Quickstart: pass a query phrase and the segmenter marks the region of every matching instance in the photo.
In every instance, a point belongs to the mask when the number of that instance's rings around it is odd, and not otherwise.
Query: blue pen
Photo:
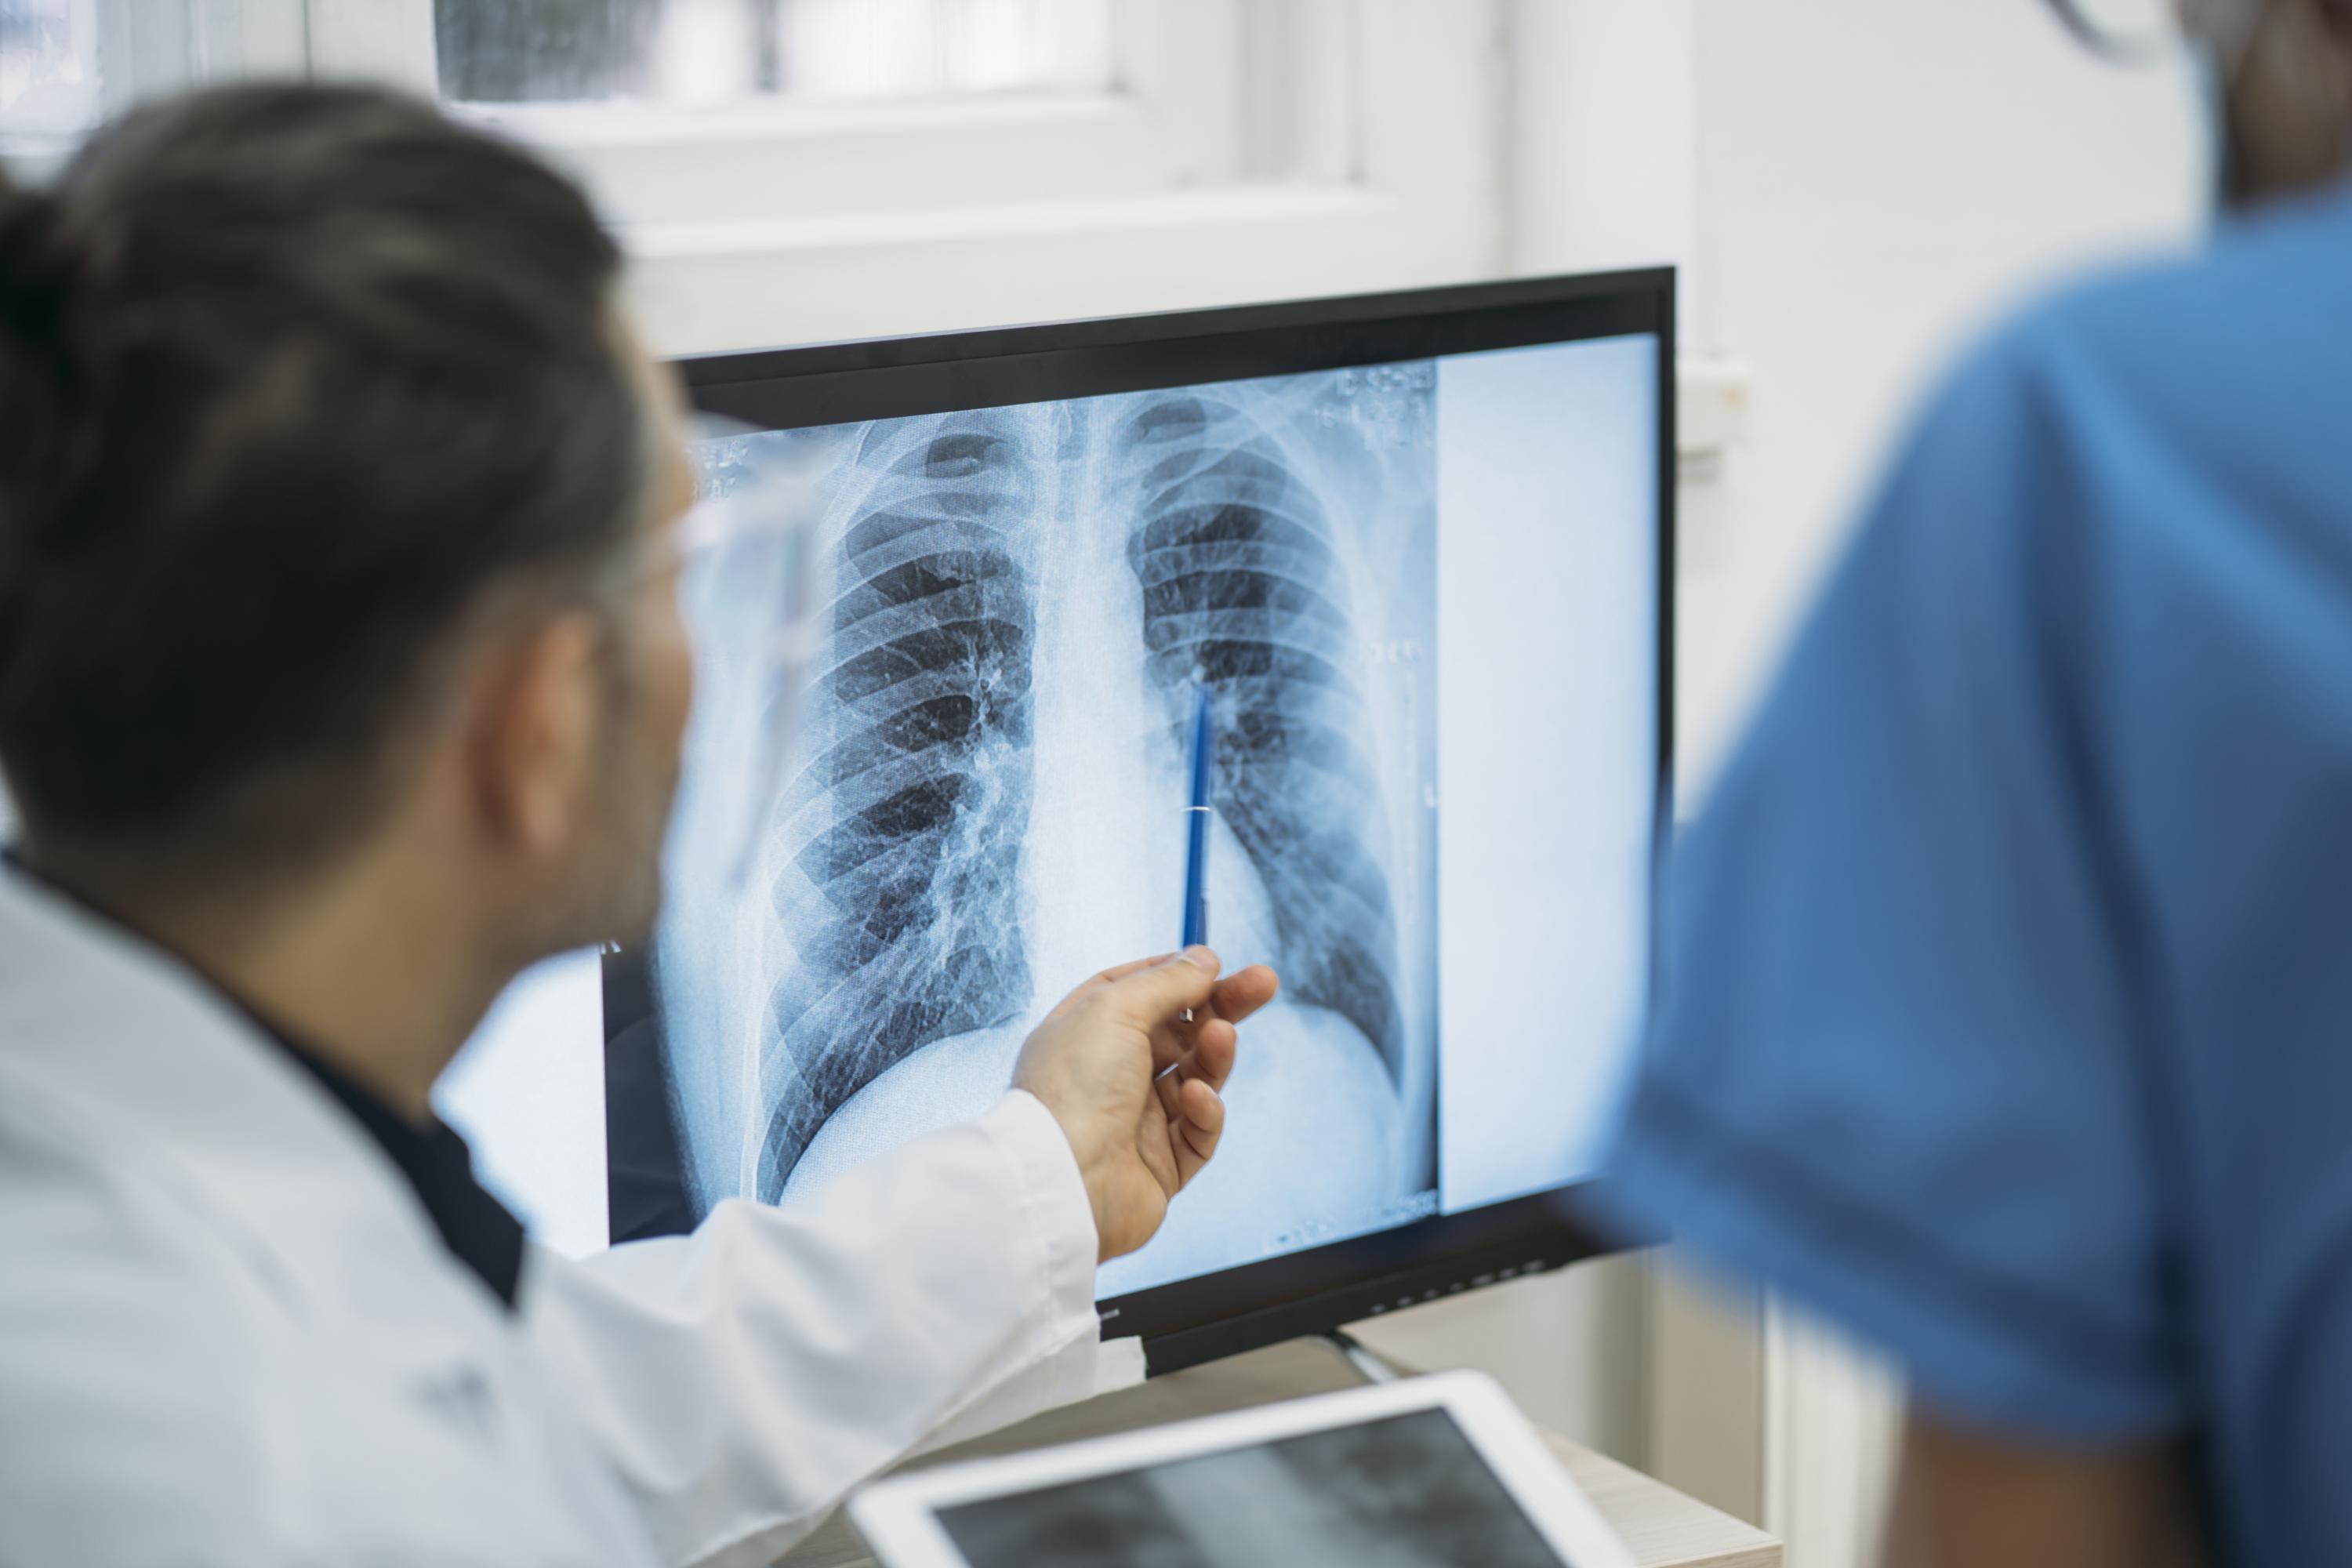
[[[1205,685],[1197,686],[1190,743],[1190,797],[1187,808],[1187,848],[1181,944],[1186,948],[1207,943],[1209,906],[1206,885],[1207,862],[1210,837],[1213,743],[1210,690]]]

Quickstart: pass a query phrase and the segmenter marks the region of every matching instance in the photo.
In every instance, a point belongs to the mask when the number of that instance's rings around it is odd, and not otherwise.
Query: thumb
[[[1154,1028],[1184,1009],[1205,1006],[1212,999],[1220,965],[1218,956],[1206,946],[1195,946],[1151,966],[1136,970],[1110,984],[1111,1000],[1133,1022],[1147,1029]]]

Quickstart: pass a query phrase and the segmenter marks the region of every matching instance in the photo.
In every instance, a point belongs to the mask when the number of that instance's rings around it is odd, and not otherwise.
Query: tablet
[[[1481,1373],[1455,1373],[1357,1389],[1061,1447],[905,1474],[867,1487],[850,1501],[850,1519],[884,1568],[1201,1568],[1276,1563],[1298,1568],[1402,1568],[1474,1563],[1485,1568],[1633,1568],[1632,1559],[1501,1388]]]

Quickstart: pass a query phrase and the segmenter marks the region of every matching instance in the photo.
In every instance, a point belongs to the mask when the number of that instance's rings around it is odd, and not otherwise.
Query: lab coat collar
[[[91,1157],[129,1168],[187,1199],[298,1315],[321,1311],[375,1321],[390,1331],[436,1323],[452,1330],[501,1321],[495,1297],[447,1256],[420,1204],[387,1157],[338,1104],[208,983],[173,957],[9,867],[0,867],[0,1085],[13,1079],[48,1100],[100,1146]]]

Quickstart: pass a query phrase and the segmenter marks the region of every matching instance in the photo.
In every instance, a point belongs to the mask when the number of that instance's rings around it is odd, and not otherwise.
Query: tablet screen
[[[1473,1563],[1491,1568],[1566,1568],[1446,1411],[1422,1411],[940,1510],[939,1524],[972,1568],[1209,1568],[1238,1563],[1279,1563],[1310,1568],[1409,1568]]]

